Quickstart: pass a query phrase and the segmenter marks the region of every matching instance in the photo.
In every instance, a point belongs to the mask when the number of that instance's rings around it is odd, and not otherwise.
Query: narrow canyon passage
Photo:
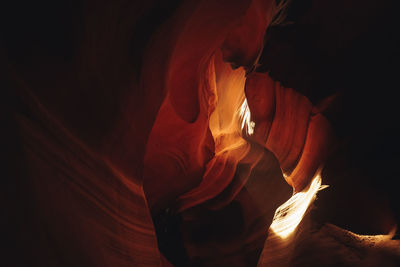
[[[397,266],[400,262],[400,243],[397,227],[400,214],[395,171],[400,145],[397,109],[395,55],[396,49],[394,22],[396,15],[391,1],[332,0],[166,1],[84,1],[6,3],[3,9],[0,46],[3,126],[4,181],[2,194],[4,266]]]

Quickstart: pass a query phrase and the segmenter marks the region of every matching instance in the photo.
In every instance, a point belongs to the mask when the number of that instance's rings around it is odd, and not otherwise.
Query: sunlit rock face
[[[397,222],[384,197],[359,188],[369,181],[342,162],[343,141],[355,136],[347,135],[341,120],[351,104],[353,93],[336,92],[336,75],[346,89],[356,87],[356,83],[345,84],[346,75],[336,70],[328,73],[344,61],[334,61],[334,52],[351,40],[351,34],[361,34],[364,28],[357,23],[347,27],[343,39],[331,19],[318,14],[341,14],[347,19],[346,5],[325,1],[308,1],[304,6],[293,0],[293,6],[302,6],[296,13],[284,1],[260,0],[238,1],[131,1],[94,2],[28,5],[30,12],[18,13],[19,7],[11,4],[11,12],[3,16],[16,24],[16,31],[8,29],[4,34],[8,39],[1,43],[2,73],[7,74],[4,86],[7,90],[4,106],[7,112],[5,146],[8,157],[9,185],[5,195],[10,215],[5,223],[5,242],[10,251],[5,260],[17,266],[325,266],[338,264],[352,266],[395,266],[399,259],[398,243],[394,235],[362,236],[351,233],[387,234]],[[366,198],[372,213],[364,215],[366,231],[354,231],[354,216],[341,216],[334,203],[359,215]],[[372,123],[348,128],[373,147],[375,140],[368,133],[377,131]],[[325,183],[332,185],[317,196],[332,196],[310,213],[315,196]],[[365,104],[352,103],[368,114],[380,114],[370,96]],[[350,218],[351,232],[331,225],[321,226],[328,220],[343,222]],[[371,10],[382,12],[372,0],[356,14],[369,14]],[[344,188],[356,192],[357,199],[338,193]],[[362,3],[351,1],[351,10],[355,12]],[[363,117],[363,111],[357,110],[350,118]],[[18,22],[19,18],[33,23],[26,26]],[[344,102],[344,111],[337,112],[337,105]],[[321,80],[333,82],[328,89]],[[345,205],[340,201],[342,197],[350,201]],[[316,59],[322,55],[326,65]],[[355,126],[367,120],[358,119]]]
[[[331,131],[329,123],[317,110],[306,97],[294,91],[293,89],[285,88],[278,82],[273,81],[268,74],[262,73],[251,73],[246,80],[246,94],[248,97],[249,106],[255,121],[255,132],[253,140],[264,146],[275,154],[279,161],[280,165],[288,183],[292,185],[296,191],[301,191],[311,180],[314,177],[317,170],[324,163],[329,151],[332,140]]]

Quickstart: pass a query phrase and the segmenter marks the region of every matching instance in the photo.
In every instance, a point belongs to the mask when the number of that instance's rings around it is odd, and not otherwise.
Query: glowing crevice
[[[302,191],[295,194],[287,201],[278,208],[275,213],[270,229],[276,234],[282,238],[286,238],[292,234],[295,230],[303,218],[309,206],[316,197],[317,192],[329,186],[326,185],[321,185],[321,177],[318,173],[313,180],[308,188]]]

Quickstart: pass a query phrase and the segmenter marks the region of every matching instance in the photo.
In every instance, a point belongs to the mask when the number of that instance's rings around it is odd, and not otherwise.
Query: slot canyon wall
[[[6,2],[2,9],[0,51],[1,63],[3,184],[2,189],[2,265],[7,266],[397,266],[400,262],[400,244],[397,226],[400,221],[400,207],[396,184],[400,129],[398,125],[397,71],[396,14],[393,1],[329,0],[280,1],[262,0],[234,1],[179,0],[167,1],[100,1],[38,1]],[[305,195],[312,189],[317,176],[329,187],[310,197],[298,226],[286,238],[277,231],[276,210],[288,200]]]

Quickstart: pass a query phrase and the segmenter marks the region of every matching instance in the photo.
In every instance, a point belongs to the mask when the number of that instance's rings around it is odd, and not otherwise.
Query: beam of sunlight
[[[250,109],[247,102],[247,101],[246,97],[243,101],[242,105],[240,107],[239,112],[239,116],[241,123],[241,129],[244,130],[247,135],[252,135],[254,132],[255,123],[252,121],[251,120],[251,116]]]

